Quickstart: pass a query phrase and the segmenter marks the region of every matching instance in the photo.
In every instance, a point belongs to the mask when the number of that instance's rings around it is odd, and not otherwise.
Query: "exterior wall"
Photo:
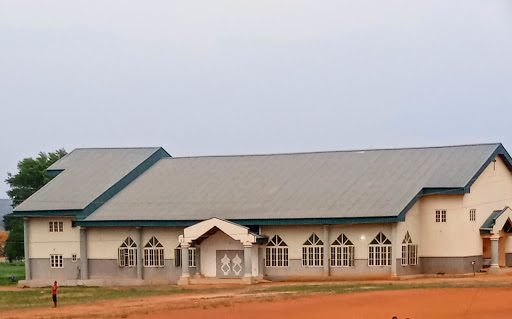
[[[474,271],[477,272],[482,268],[483,259],[481,255],[479,256],[455,257],[421,257],[422,272],[425,274],[439,274],[462,273],[470,273]],[[475,262],[474,269],[472,264],[473,260]]]
[[[273,280],[297,279],[301,277],[319,277],[324,275],[324,267],[308,267],[302,266],[302,246],[314,232],[325,243],[323,228],[322,225],[315,226],[305,225],[300,226],[262,226],[261,231],[262,235],[266,235],[270,239],[275,235],[279,235],[288,247],[289,263],[289,267],[264,267],[263,273],[265,278]],[[381,230],[393,243],[392,234],[392,224],[354,224],[352,225],[335,225],[329,226],[329,236],[328,240],[329,246],[343,232],[354,245],[354,249],[355,267],[335,267],[329,266],[331,276],[387,276],[391,275],[391,266],[368,266],[368,245]],[[328,253],[330,258],[330,251],[323,253]]]
[[[31,258],[31,269],[32,279],[50,279],[54,280],[75,279],[79,279],[80,272],[79,267],[79,261],[73,262],[68,258],[63,258],[63,268],[50,268],[50,262],[49,258]]]

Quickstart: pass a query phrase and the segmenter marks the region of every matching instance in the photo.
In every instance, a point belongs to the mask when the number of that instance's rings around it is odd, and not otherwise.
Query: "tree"
[[[14,208],[20,204],[52,179],[54,177],[47,175],[46,169],[68,153],[63,149],[59,149],[54,152],[47,153],[40,152],[37,158],[25,158],[17,164],[18,172],[15,176],[8,172],[8,178],[4,181],[10,185],[10,189],[7,193],[12,200]],[[10,214],[4,216],[4,228],[9,232],[9,236],[6,241],[5,248],[5,253],[10,261],[20,259],[24,256],[24,235],[23,222],[22,218]]]
[[[7,233],[3,232],[0,232],[0,257],[5,257],[5,242],[8,236]]]

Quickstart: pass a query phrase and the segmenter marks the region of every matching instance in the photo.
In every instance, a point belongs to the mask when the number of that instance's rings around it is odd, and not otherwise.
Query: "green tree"
[[[18,173],[14,175],[8,172],[8,178],[4,181],[10,185],[10,189],[7,193],[12,200],[14,208],[20,204],[52,179],[54,177],[48,175],[46,171],[48,167],[67,154],[64,149],[60,149],[53,152],[48,153],[40,152],[36,158],[25,158],[17,164]],[[4,216],[4,227],[9,232],[9,236],[6,241],[5,248],[5,253],[10,261],[21,259],[24,255],[24,238],[23,219],[10,214]]]

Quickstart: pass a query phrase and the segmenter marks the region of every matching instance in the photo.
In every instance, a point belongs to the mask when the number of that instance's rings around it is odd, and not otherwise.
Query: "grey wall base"
[[[31,279],[47,279],[56,280],[75,279],[73,280],[79,279],[80,272],[79,261],[74,262],[70,259],[63,259],[63,268],[50,268],[50,262],[49,258],[30,258],[31,274]]]
[[[421,272],[425,274],[452,274],[469,273],[473,272],[473,268],[472,261],[476,262],[475,263],[474,268],[475,272],[479,272],[483,265],[483,256],[468,256],[466,257],[420,257],[421,268]]]

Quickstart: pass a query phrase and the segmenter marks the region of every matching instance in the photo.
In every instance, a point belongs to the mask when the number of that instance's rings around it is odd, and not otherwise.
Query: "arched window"
[[[302,251],[302,266],[307,267],[318,267],[323,266],[323,258],[324,252],[323,247],[323,243],[316,234],[312,234],[307,241],[303,244]]]
[[[392,252],[392,248],[390,240],[381,232],[373,239],[373,241],[369,244],[368,251],[368,266],[391,266],[392,258],[391,259]]]
[[[120,267],[135,267],[136,265],[137,253],[137,246],[135,242],[130,238],[132,237],[129,237],[125,239],[125,240],[118,249],[118,263]]]
[[[266,249],[266,254],[265,263],[266,267],[288,267],[289,263],[288,252],[288,247],[286,243],[276,234],[268,243]]]
[[[144,267],[164,267],[164,249],[161,243],[153,236],[144,247]]]
[[[402,242],[402,253],[401,264],[402,266],[411,265],[417,265],[418,257],[418,245],[413,243],[408,231],[407,231],[403,241]]]
[[[342,233],[338,237],[332,244],[331,249],[331,266],[344,267],[354,267],[354,246],[352,242]]]

